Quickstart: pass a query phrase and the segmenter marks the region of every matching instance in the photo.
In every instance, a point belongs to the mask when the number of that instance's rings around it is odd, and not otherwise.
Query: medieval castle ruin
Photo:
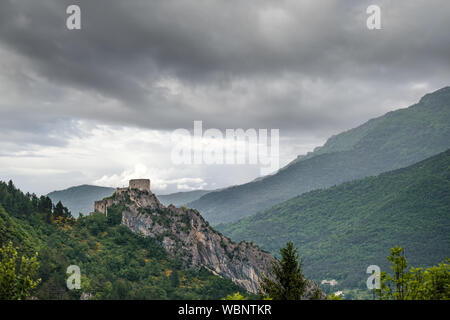
[[[128,187],[120,188],[121,187],[116,188],[116,193],[117,195],[128,191],[132,189],[136,189],[140,191],[145,191],[150,193],[150,180],[148,179],[133,179],[129,181],[129,185]],[[110,198],[94,202],[94,212],[100,212],[104,214],[107,214],[107,208],[112,205],[114,199]]]

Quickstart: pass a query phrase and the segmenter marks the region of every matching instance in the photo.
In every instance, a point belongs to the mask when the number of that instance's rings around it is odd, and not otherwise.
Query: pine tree
[[[52,202],[50,198],[46,196],[41,196],[39,199],[38,210],[39,212],[44,213],[48,213],[48,214],[52,213],[52,206],[53,208]]]
[[[59,201],[54,207],[53,212],[54,217],[60,217],[67,218],[71,217],[71,214],[69,210]]]
[[[285,248],[280,249],[281,256],[281,260],[276,259],[271,266],[271,275],[265,275],[260,282],[260,295],[264,298],[270,297],[271,299],[278,300],[301,300],[304,296],[306,292],[307,281],[303,275],[301,268],[302,264],[299,258],[297,251],[292,242],[288,242]]]
[[[179,278],[177,270],[173,270],[173,271],[170,276],[170,280],[172,287],[176,288],[177,287],[179,286]]]

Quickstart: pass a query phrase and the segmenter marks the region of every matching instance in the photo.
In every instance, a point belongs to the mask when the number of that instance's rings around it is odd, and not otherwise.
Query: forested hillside
[[[305,156],[299,158],[275,174],[264,179],[206,194],[196,201],[191,202],[188,206],[198,209],[210,223],[215,224],[234,221],[262,210],[301,194],[316,189],[330,187],[337,184],[408,166],[444,151],[450,148],[450,87],[446,87],[435,92],[426,95],[415,105],[388,113],[381,117],[373,119],[358,127],[330,138],[324,146]]]
[[[82,293],[91,294],[91,298],[106,299],[217,299],[238,291],[248,296],[245,290],[226,279],[214,275],[210,272],[203,269],[198,271],[184,268],[177,257],[169,257],[157,240],[132,233],[126,226],[120,225],[121,211],[110,210],[107,217],[99,213],[92,216],[83,216],[75,220],[61,203],[54,205],[48,197],[43,196],[39,198],[31,194],[23,194],[11,181],[7,184],[0,181],[0,247],[12,241],[21,255],[30,256],[37,251],[40,266],[38,276],[43,280],[32,295],[40,299],[79,299]],[[66,286],[66,270],[69,265],[77,265],[81,268],[82,282],[81,290],[68,290]]]
[[[306,276],[316,281],[327,279],[336,279],[345,287],[364,287],[367,277],[365,273],[367,266],[374,264],[386,269],[386,249],[398,245],[404,248],[409,262],[416,267],[433,265],[443,261],[450,256],[450,150],[411,166],[364,179],[346,183],[323,190],[315,190],[289,200],[257,214],[232,223],[216,226],[219,230],[236,241],[242,240],[253,241],[264,249],[274,253],[288,241],[293,241],[304,260],[304,268]]]

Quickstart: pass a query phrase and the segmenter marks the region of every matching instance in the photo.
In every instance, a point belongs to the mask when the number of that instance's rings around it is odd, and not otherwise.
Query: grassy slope
[[[233,223],[218,226],[217,229],[234,240],[252,240],[263,248],[275,254],[287,241],[294,241],[304,259],[306,275],[315,280],[334,278],[340,280],[346,287],[363,286],[367,277],[364,269],[371,264],[376,264],[386,268],[386,256],[389,248],[397,244],[406,248],[407,259],[413,266],[425,266],[438,263],[450,255],[450,150],[409,167],[382,174],[378,176],[346,183],[323,190],[312,191],[284,202],[265,211]]]

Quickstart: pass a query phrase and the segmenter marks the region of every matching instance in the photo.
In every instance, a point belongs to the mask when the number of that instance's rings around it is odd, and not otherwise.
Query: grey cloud
[[[25,115],[21,114],[11,115],[11,112],[6,117],[0,110],[0,145],[2,149],[2,153],[8,152],[9,156],[13,156],[15,152],[32,152],[44,146],[66,147],[68,137],[81,136],[73,120],[51,117],[32,115]]]
[[[450,27],[450,4],[447,0],[417,1],[210,1],[129,1],[76,1],[82,9],[82,31],[65,30],[65,8],[74,1],[43,0],[39,1],[5,0],[0,3],[0,46],[22,58],[40,78],[43,89],[31,97],[36,100],[36,112],[56,113],[60,117],[90,118],[98,121],[163,129],[192,126],[192,120],[201,119],[210,127],[274,127],[298,133],[320,130],[322,137],[357,124],[386,110],[388,101],[393,109],[404,101],[412,102],[425,92],[447,84],[450,73],[450,42],[448,31]],[[190,101],[183,96],[169,95],[155,85],[165,77],[177,79],[187,91],[206,98]],[[368,31],[365,26],[365,8],[372,3],[381,4],[383,16],[383,31]],[[78,105],[66,101],[67,90],[80,92]],[[430,86],[420,92],[410,90],[410,84],[424,82]],[[51,109],[45,109],[40,102],[51,96],[55,100]],[[280,82],[281,92],[273,92],[269,86]],[[235,90],[236,83],[243,83],[242,88]],[[18,87],[21,79],[12,79]]]

